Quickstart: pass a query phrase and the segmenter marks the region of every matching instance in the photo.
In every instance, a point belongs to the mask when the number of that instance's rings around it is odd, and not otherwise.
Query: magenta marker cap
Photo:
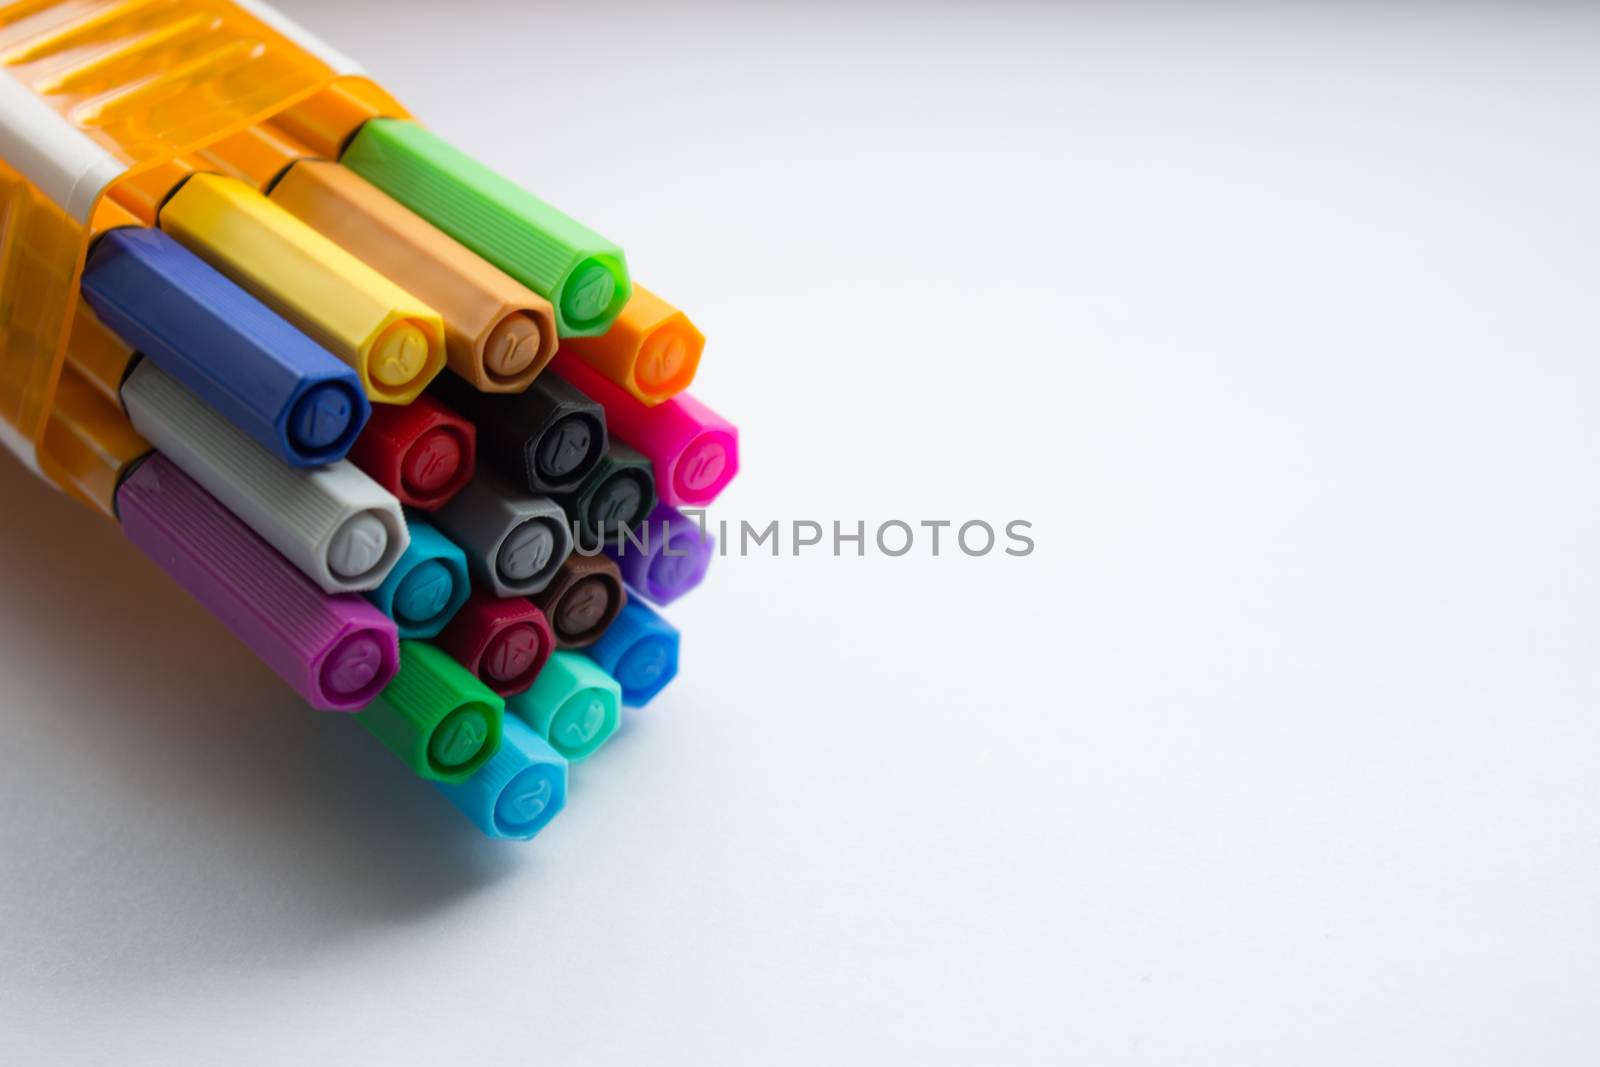
[[[659,500],[672,506],[704,507],[712,502],[738,471],[738,431],[733,424],[684,392],[655,406],[648,406],[590,367],[579,357],[559,351],[551,367],[571,385],[603,407],[608,432],[652,460]]]
[[[124,535],[317,709],[356,711],[371,701],[393,677],[399,665],[396,624],[359,594],[327,594],[166,458],[153,453],[126,477],[115,497]]]

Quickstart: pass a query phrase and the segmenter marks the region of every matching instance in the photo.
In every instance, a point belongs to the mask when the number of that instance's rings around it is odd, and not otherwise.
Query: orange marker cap
[[[96,508],[108,517],[115,518],[114,503],[117,485],[131,465],[152,451],[151,445],[135,431],[120,407],[105,398],[71,363],[62,368],[51,413],[44,435],[45,446],[40,455],[48,475],[74,497]]]
[[[551,304],[460,244],[349,169],[332,162],[305,159],[289,168],[272,189],[269,199],[438,312],[444,321],[447,366],[482,392],[521,393],[556,353],[557,329]]]
[[[706,339],[681,310],[635,282],[631,297],[614,324],[602,336],[570,337],[563,341],[562,351],[577,357],[646,405],[654,406],[687,389],[694,378]]]
[[[196,157],[221,173],[241,179],[261,190],[265,190],[298,160],[316,155],[311,149],[284,132],[267,124],[257,124],[196,151]]]
[[[346,143],[366,121],[374,117],[404,118],[409,114],[385,91],[365,78],[345,76],[314,95],[274,117],[273,123],[321,156],[336,160]]]
[[[133,358],[133,351],[98,319],[87,303],[80,301],[74,313],[67,356],[68,365],[120,412],[121,408],[120,388]]]

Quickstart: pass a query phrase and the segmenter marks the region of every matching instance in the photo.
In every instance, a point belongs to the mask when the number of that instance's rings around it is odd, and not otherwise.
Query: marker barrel
[[[502,741],[494,756],[469,779],[457,784],[435,783],[437,789],[487,836],[495,839],[531,840],[565,807],[568,788],[568,762],[515,715],[504,718]]]
[[[444,322],[446,355],[449,368],[482,392],[521,392],[548,363],[556,351],[557,327],[550,302],[526,288],[348,168],[328,161],[304,160],[291,166],[270,192],[269,199],[437,311]]]
[[[575,493],[559,498],[571,521],[577,529],[580,542],[587,547],[618,543],[625,531],[635,531],[656,505],[655,482],[651,460],[619,441],[611,441],[603,457]]]
[[[369,399],[377,403],[409,404],[444,366],[443,325],[438,313],[238,179],[204,172],[189,177],[160,209],[159,226],[357,371]]]
[[[600,336],[571,338],[563,343],[563,351],[575,356],[647,406],[653,406],[687,389],[694,379],[706,339],[682,311],[635,282],[630,300],[609,330]]]
[[[479,584],[500,598],[530,595],[546,588],[572,550],[572,537],[562,507],[548,498],[530,495],[513,487],[488,472],[481,473],[447,505],[433,516],[435,524],[466,551],[470,567]]]
[[[529,597],[545,614],[555,635],[558,649],[584,648],[596,642],[617,617],[627,599],[621,576],[616,564],[606,556],[586,556],[574,553],[564,562],[544,590]]]
[[[505,702],[439,649],[422,641],[402,640],[400,644],[400,668],[381,695],[356,716],[360,722],[423,779],[447,782],[464,782],[488,761],[500,745]]]
[[[738,471],[738,432],[735,426],[685,392],[653,407],[648,407],[574,356],[561,352],[551,366],[555,373],[603,407],[609,433],[651,458],[654,465],[659,499],[674,506],[701,507],[711,503]],[[547,373],[540,381],[554,377]]]
[[[591,755],[615,733],[620,721],[621,692],[619,684],[593,661],[580,653],[557,651],[528,690],[507,699],[506,709],[527,724],[570,763],[577,763]]]
[[[509,696],[529,688],[555,648],[555,639],[543,611],[524,598],[496,598],[481,590],[473,595],[439,636],[436,644],[501,696]]]
[[[340,161],[553,305],[561,338],[603,334],[626,305],[631,289],[623,250],[411,121],[378,118],[367,122],[350,142]]]
[[[288,468],[151,361],[141,360],[127,376],[121,391],[124,408],[137,431],[326,592],[357,592],[378,587],[406,548],[410,538],[397,500],[348,461],[311,469]]]
[[[637,594],[657,605],[668,605],[700,584],[715,553],[715,538],[696,522],[668,505],[659,503],[642,526],[637,540],[626,538],[605,548],[605,554],[617,564],[626,585]]]
[[[550,374],[543,374],[523,393],[512,395],[490,395],[473,390],[465,381],[452,375],[441,376],[434,388],[434,395],[477,425],[485,459],[512,481],[535,493],[569,493],[576,490],[605,454],[608,441],[605,416],[599,404]]]
[[[165,456],[153,454],[129,474],[115,495],[124,535],[314,707],[327,710],[353,711],[368,704],[394,676],[399,662],[395,624],[358,595],[326,595]]]
[[[462,550],[433,527],[413,517],[408,517],[407,524],[410,542],[394,567],[378,588],[365,594],[384,614],[393,620],[401,638],[424,639],[436,637],[451,621],[466,602],[471,592],[466,556]]]
[[[374,409],[368,424],[351,449],[348,458],[405,505],[427,511],[435,511],[451,499],[472,480],[476,465],[476,430],[472,423],[426,394],[407,406],[381,405]]]
[[[630,600],[613,623],[596,643],[584,652],[618,682],[624,705],[643,708],[677,675],[680,643],[680,632],[658,614],[637,600]]]
[[[345,455],[371,410],[354,371],[165,233],[147,228],[122,228],[104,234],[92,248],[81,281],[82,295],[96,313],[125,343],[168,372],[278,458],[293,466],[313,466],[337,461]]]

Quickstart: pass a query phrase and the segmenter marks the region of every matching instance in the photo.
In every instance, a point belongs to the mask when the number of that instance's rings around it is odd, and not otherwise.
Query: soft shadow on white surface
[[[0,960],[29,984],[123,981],[147,986],[165,975],[291,958],[384,924],[408,922],[448,907],[515,868],[524,880],[538,880],[534,853],[513,853],[479,836],[433,789],[419,782],[355,722],[312,711],[104,521],[47,488],[10,460],[0,463],[0,559],[3,641],[53,669],[6,680],[0,692],[0,730],[8,749],[0,782],[0,853],[9,887],[0,921]]]

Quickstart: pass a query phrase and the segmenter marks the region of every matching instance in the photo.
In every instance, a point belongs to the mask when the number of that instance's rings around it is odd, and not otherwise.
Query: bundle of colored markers
[[[55,405],[56,416],[113,402],[127,417],[113,508],[126,536],[315,708],[347,712],[491,837],[529,839],[564,807],[569,765],[590,758],[618,728],[622,706],[645,706],[676,675],[680,634],[655,611],[701,581],[713,548],[687,510],[711,503],[737,471],[736,428],[685,392],[697,370],[704,338],[679,309],[630,280],[621,249],[405,119],[371,117],[320,153],[316,109],[292,109],[117,183],[100,206]]]

